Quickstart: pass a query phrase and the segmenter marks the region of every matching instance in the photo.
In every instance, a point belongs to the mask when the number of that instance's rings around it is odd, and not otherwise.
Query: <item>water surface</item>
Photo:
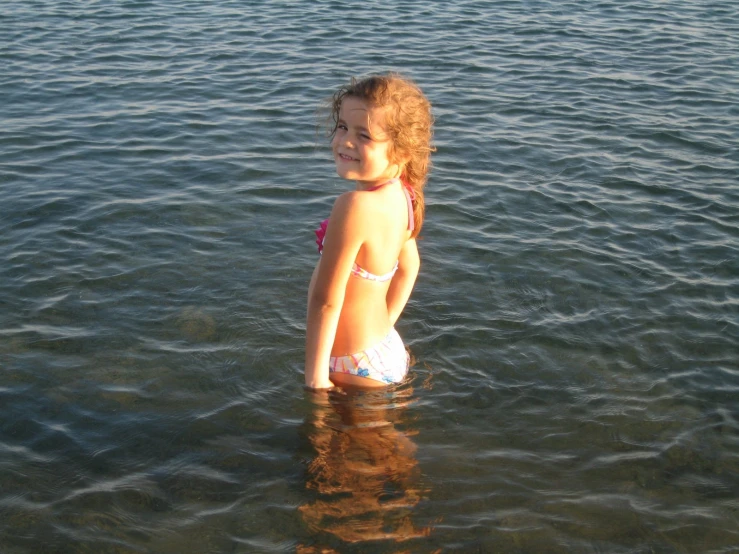
[[[1,38],[0,240],[0,551],[9,552],[735,552],[739,539],[739,211],[738,8],[731,2],[460,2],[450,4],[322,1],[202,2],[10,2],[3,3]],[[437,155],[428,188],[420,280],[398,328],[415,359],[409,382],[381,393],[314,395],[302,391],[305,290],[316,258],[313,230],[348,184],[336,178],[316,109],[335,88],[354,76],[382,70],[400,70],[419,82],[435,106]]]

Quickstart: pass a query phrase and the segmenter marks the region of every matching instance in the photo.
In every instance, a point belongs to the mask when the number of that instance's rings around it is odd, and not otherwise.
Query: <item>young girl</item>
[[[423,189],[430,166],[432,120],[430,103],[415,84],[394,74],[355,80],[335,93],[331,106],[333,127],[331,145],[338,175],[356,182],[356,188],[337,197],[330,215],[317,231],[320,256],[309,285],[305,369],[305,383],[309,389],[326,389],[334,385],[374,387],[402,381],[408,370],[409,357],[394,326],[409,297],[416,279],[420,262],[415,239],[422,225],[424,213]]]

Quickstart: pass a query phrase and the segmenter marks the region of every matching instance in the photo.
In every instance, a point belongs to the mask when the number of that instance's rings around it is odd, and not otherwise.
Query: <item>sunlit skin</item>
[[[415,240],[408,229],[407,203],[400,183],[396,182],[371,191],[375,187],[401,175],[405,163],[400,157],[392,155],[392,143],[385,128],[385,109],[368,105],[364,100],[348,96],[342,101],[337,128],[332,144],[337,173],[343,178],[355,181],[354,189],[339,196],[332,209],[322,254],[313,273],[309,287],[306,342],[305,385],[311,389],[326,389],[335,385],[373,387],[386,385],[378,381],[342,373],[329,373],[329,358],[359,352],[379,342],[387,335],[402,311],[411,293],[419,269],[419,258]],[[384,283],[369,281],[350,276],[354,262],[376,274],[388,273],[398,260],[399,267],[392,280]]]
[[[390,153],[391,143],[384,128],[385,110],[370,107],[360,99],[348,97],[342,103],[336,132],[331,144],[337,171],[340,177],[357,181],[357,190],[367,190],[401,175],[402,165],[390,162]]]

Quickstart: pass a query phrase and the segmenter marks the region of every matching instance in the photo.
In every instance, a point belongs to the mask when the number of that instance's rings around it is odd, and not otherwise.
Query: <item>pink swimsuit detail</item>
[[[374,274],[361,267],[355,262],[352,267],[351,272],[354,276],[368,280],[379,282],[385,282],[391,280],[398,268],[397,260],[394,268],[388,273],[381,275]],[[403,184],[403,191],[405,195],[408,207],[408,229],[414,231],[414,224],[412,200],[411,192],[409,192],[409,187]],[[315,232],[317,238],[316,242],[318,246],[319,254],[322,253],[324,240],[329,220],[327,219],[321,222],[320,226]],[[385,186],[399,181],[399,179],[393,179],[369,190],[373,191]]]
[[[409,355],[404,346],[401,338],[395,329],[391,328],[389,333],[378,343],[358,353],[344,356],[329,357],[329,373],[344,373],[366,378],[388,384],[401,382],[407,374],[409,366]],[[352,275],[371,281],[384,282],[391,280],[398,268],[398,261],[389,273],[382,275],[375,275],[362,268],[355,261],[351,271]],[[408,206],[408,229],[412,231],[414,227],[412,189],[402,183]],[[316,231],[318,249],[321,254],[328,222],[326,218]],[[399,180],[394,179],[370,190],[375,190]]]

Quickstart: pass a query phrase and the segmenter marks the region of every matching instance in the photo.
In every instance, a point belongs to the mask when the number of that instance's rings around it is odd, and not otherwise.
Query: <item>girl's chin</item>
[[[336,164],[336,171],[339,176],[343,178],[348,179],[356,180],[361,178],[361,174],[354,169],[346,166],[342,164]]]
[[[337,167],[336,170],[337,174],[342,178],[347,179],[355,179],[355,178],[352,172],[346,170],[339,167]]]

